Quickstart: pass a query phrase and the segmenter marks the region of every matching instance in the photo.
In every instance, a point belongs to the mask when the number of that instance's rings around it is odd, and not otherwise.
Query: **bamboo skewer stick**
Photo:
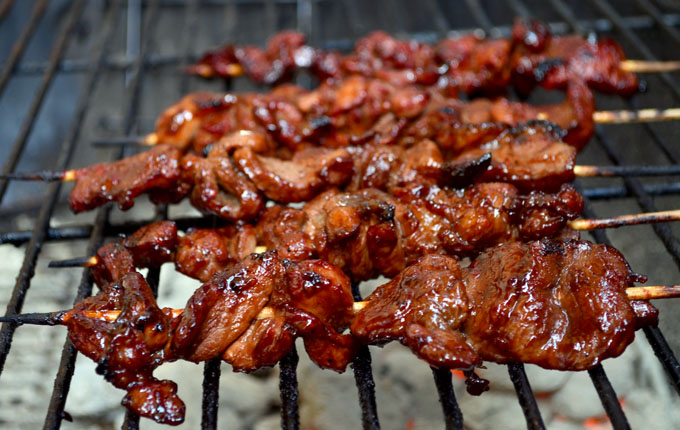
[[[625,176],[649,176],[676,175],[680,174],[680,165],[644,166],[646,165],[634,166],[605,166],[583,165],[575,165],[573,169],[575,177],[602,177]]]
[[[48,313],[31,313],[0,317],[0,323],[13,323],[19,325],[27,324],[38,325],[64,325],[77,314],[70,311],[59,311]],[[639,287],[632,287],[625,289],[629,300],[642,300],[675,298],[680,297],[680,286],[643,286]],[[114,322],[120,314],[120,310],[110,310],[106,311],[84,311],[79,314],[88,318],[97,319],[107,322]],[[256,319],[263,319],[275,317],[276,313],[274,309],[270,307],[265,307],[257,314]],[[185,309],[167,309],[166,307],[165,311],[173,319],[181,316]],[[357,313],[368,305],[368,300],[353,303],[353,312]]]
[[[624,60],[620,62],[619,67],[623,71],[635,73],[654,73],[671,72],[680,70],[680,61],[656,61],[634,60]]]
[[[610,218],[598,219],[578,219],[567,222],[568,227],[577,230],[591,230],[603,228],[610,228],[633,225],[675,221],[680,220],[680,210],[670,210],[668,211],[663,211],[629,215],[624,215]]]
[[[76,181],[77,170],[69,170],[57,172],[45,170],[42,171],[34,172],[20,172],[5,174],[0,174],[0,179],[13,180],[23,180],[52,182],[55,181]]]
[[[680,61],[657,61],[635,60],[630,59],[619,62],[619,69],[623,71],[634,73],[654,73],[671,72],[680,70]],[[204,78],[211,78],[215,76],[214,70],[211,66],[203,64],[197,64],[190,66],[186,69],[187,73],[192,73],[200,76]],[[238,77],[244,75],[244,69],[240,64],[236,63],[225,65],[224,75],[230,78]]]
[[[211,78],[215,76],[215,74],[212,67],[204,64],[194,64],[196,65],[189,66],[186,70],[187,73],[192,73],[200,76],[204,78]],[[240,64],[236,63],[233,63],[226,65],[223,71],[223,74],[230,78],[238,77],[244,75],[244,69]]]
[[[648,108],[649,109],[631,110],[617,110],[595,111],[593,114],[593,121],[597,123],[620,124],[628,123],[649,122],[667,121],[680,119],[680,108],[670,108],[666,109]],[[137,136],[123,137],[92,142],[94,146],[117,146],[124,145],[147,146],[153,146],[160,143],[160,138],[157,133],[153,132],[143,136]],[[549,120],[548,113],[538,113],[537,119]]]
[[[573,169],[575,177],[601,177],[624,176],[649,176],[680,175],[680,165],[644,166],[605,166],[583,165],[576,165]],[[78,169],[58,172],[48,171],[47,170],[35,172],[20,172],[5,174],[0,174],[0,180],[43,181],[47,182],[56,181],[61,181],[65,182],[78,180]]]
[[[78,257],[70,259],[62,260],[57,260],[49,262],[48,265],[49,268],[56,268],[79,267],[92,267],[97,265],[100,261],[99,257],[96,255],[88,257]],[[261,254],[267,251],[267,248],[264,246],[256,246],[254,253],[257,254]]]
[[[650,108],[649,109],[631,110],[595,111],[593,115],[594,122],[599,123],[620,124],[629,123],[654,122],[676,120],[680,119],[680,108],[670,108],[666,109]]]
[[[600,219],[580,219],[568,221],[566,225],[574,230],[592,230],[602,228],[611,228],[631,225],[646,224],[674,221],[680,220],[680,210],[671,210],[669,211],[664,211],[620,216],[616,217]],[[51,261],[47,266],[51,268],[78,267],[91,267],[99,264],[99,258],[96,255],[88,257],[79,257],[71,259]],[[266,252],[267,248],[264,246],[256,246],[254,253],[259,254]]]

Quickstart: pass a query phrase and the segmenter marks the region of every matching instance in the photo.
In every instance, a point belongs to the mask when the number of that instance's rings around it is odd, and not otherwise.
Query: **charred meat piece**
[[[551,194],[540,191],[534,191],[519,198],[516,223],[518,224],[519,236],[522,240],[536,240],[542,238],[555,237],[563,231],[567,221],[575,219],[583,212],[584,204],[582,197],[571,184],[564,184],[557,193]]]
[[[177,386],[173,381],[155,379],[152,374],[155,368],[173,357],[167,356],[166,347],[172,335],[173,320],[157,306],[150,287],[139,273],[127,273],[96,296],[88,298],[77,304],[66,319],[70,340],[79,351],[98,363],[97,371],[116,387],[127,391],[123,404],[140,415],[151,418],[160,423],[177,425],[184,421],[185,405],[177,395]],[[83,311],[100,311],[121,310],[119,316],[112,323],[84,316]]]
[[[642,279],[633,273],[622,255],[612,247],[581,241],[560,242],[544,240],[530,243],[511,243],[489,249],[477,258],[466,273],[465,283],[471,311],[463,329],[471,343],[483,359],[502,363],[511,362],[534,363],[546,368],[566,370],[582,370],[592,368],[604,359],[620,355],[633,338],[636,327],[636,314],[624,290]]]
[[[115,282],[122,278],[126,273],[136,272],[136,266],[133,254],[119,241],[108,243],[100,247],[97,251],[96,258],[97,262],[92,267],[92,274],[94,282],[102,289],[107,288],[108,284]]]
[[[561,128],[564,132],[563,141],[580,150],[587,144],[594,132],[594,124],[593,115],[595,111],[595,104],[592,92],[585,84],[579,81],[572,81],[566,88],[566,97],[563,103],[543,105],[533,105],[501,98],[493,102],[489,110],[489,121],[496,121],[516,125],[537,120],[547,120]]]
[[[131,235],[122,240],[123,245],[132,253],[136,267],[145,267],[149,268],[158,267],[164,263],[172,261],[174,257],[178,241],[176,224],[171,221],[159,221],[140,228]]]
[[[72,209],[75,213],[93,209],[109,202],[116,202],[123,211],[132,207],[134,203],[134,198],[142,194],[173,187],[180,178],[180,162],[181,152],[172,146],[166,145],[158,145],[145,152],[114,162],[97,164],[76,170],[76,182],[71,193],[69,202]]]
[[[512,242],[489,248],[473,261],[469,268],[461,270],[453,258],[442,256],[428,256],[373,292],[367,299],[367,305],[356,315],[351,327],[352,333],[363,343],[382,343],[392,340],[401,341],[432,366],[450,368],[470,368],[485,360],[501,363],[519,362],[536,364],[549,369],[568,370],[583,370],[592,368],[606,358],[618,356],[633,339],[635,329],[645,325],[656,324],[657,312],[647,301],[629,301],[625,290],[636,282],[644,282],[647,278],[633,273],[622,255],[612,247],[576,240],[560,241],[546,239],[530,243]]]
[[[234,153],[234,161],[245,175],[254,183],[256,187],[272,200],[284,203],[305,201],[310,199],[328,187],[340,186],[347,181],[352,173],[352,158],[346,149],[338,149],[312,148],[297,152],[290,161],[276,158],[260,156],[248,148],[241,148]]]
[[[446,87],[457,89],[467,94],[500,94],[507,91],[510,81],[510,70],[507,66],[507,62],[512,50],[512,42],[505,39],[485,40],[472,35],[467,35],[457,39],[445,39],[436,44],[435,48],[438,62],[447,66],[444,73]]]
[[[264,201],[259,191],[251,181],[233,165],[233,161],[227,157],[216,157],[202,158],[188,153],[183,159],[182,169],[190,173],[193,180],[193,188],[190,195],[191,203],[203,213],[216,215],[224,219],[232,221],[252,219],[258,215],[264,206]]]
[[[516,208],[517,189],[511,185],[502,183],[486,183],[473,186],[461,191],[448,192],[436,187],[430,188],[429,193],[421,200],[414,203],[424,206],[433,213],[444,218],[447,222],[439,228],[438,235],[440,242],[449,253],[462,256],[472,255],[491,245],[514,239],[517,233],[513,225],[512,219]]]
[[[466,102],[446,96],[435,90],[413,86],[396,86],[377,79],[358,76],[352,76],[344,80],[322,84],[319,88],[309,91],[287,85],[273,90],[271,94],[212,94],[210,103],[219,105],[214,108],[195,108],[200,112],[184,115],[191,118],[192,132],[172,135],[173,144],[185,150],[192,149],[195,154],[206,154],[219,147],[222,158],[240,148],[247,148],[263,157],[273,157],[289,160],[297,153],[311,146],[338,148],[361,145],[395,145],[409,147],[426,139],[432,139],[445,150],[445,157],[450,158],[469,148],[478,146],[496,137],[510,125],[515,126],[530,120],[543,119],[554,122],[566,132],[565,141],[580,149],[592,135],[594,103],[590,89],[582,83],[575,82],[569,83],[565,100],[557,104],[536,106],[504,99],[476,99]],[[160,143],[172,132],[174,122],[159,121],[155,133]],[[176,111],[185,112],[185,99],[192,99],[191,95],[164,111],[162,118],[177,116]],[[197,93],[196,98],[206,97],[204,93]]]
[[[284,266],[274,253],[266,253],[247,257],[239,264],[217,274],[195,292],[187,303],[172,340],[172,349],[178,356],[191,361],[197,362],[220,356],[225,352],[227,348],[245,332],[261,310],[266,306],[271,294],[285,272]]]
[[[255,227],[257,241],[269,250],[276,250],[281,258],[297,261],[315,258],[317,254],[317,249],[311,238],[304,230],[309,219],[306,211],[277,205],[264,210]]]
[[[251,372],[265,367],[269,367],[274,365],[293,349],[296,337],[294,328],[286,322],[286,318],[282,316],[254,320],[244,333],[228,347],[222,357],[224,361],[231,364],[234,371],[243,372]]]
[[[255,251],[256,245],[256,236],[252,226],[246,224],[238,227],[229,226],[213,229],[190,229],[185,235],[180,237],[176,255],[175,264],[178,271],[193,278],[206,282],[219,272],[223,271],[240,262],[247,256]]]
[[[381,286],[366,298],[367,306],[358,313],[352,323],[351,331],[362,343],[379,344],[394,340],[407,344],[419,356],[435,367],[454,368],[471,368],[481,363],[478,353],[466,341],[460,330],[469,314],[469,306],[464,284],[462,271],[455,260],[446,256],[427,256],[421,261],[409,267],[389,282]]]
[[[261,367],[274,364],[293,348],[295,338],[302,337],[310,358],[322,368],[329,368],[342,373],[356,354],[357,346],[352,336],[340,334],[347,327],[353,315],[352,298],[349,279],[337,268],[327,263],[315,259],[296,263],[284,261],[285,273],[280,282],[276,284],[268,305],[274,315],[256,321],[241,337],[228,348],[223,358],[240,371],[253,371]]]
[[[184,152],[199,130],[206,116],[213,113],[226,111],[237,101],[236,97],[229,95],[201,91],[192,93],[182,98],[179,102],[164,110],[157,120],[155,127],[156,136],[159,143],[171,145]]]
[[[401,243],[402,233],[402,225],[407,222],[409,215],[404,206],[391,196],[374,189],[367,189],[354,193],[344,193],[335,195],[323,204],[322,215],[325,228],[323,242],[316,240],[320,258],[341,268],[354,280],[372,279],[382,272],[387,275],[396,274],[403,266],[403,259]]]
[[[349,148],[354,160],[354,171],[351,181],[346,190],[352,192],[367,188],[373,188],[388,192],[393,188],[402,186],[412,183],[424,184],[441,182],[446,174],[442,172],[443,158],[439,148],[432,140],[423,140],[407,149],[396,146],[380,145],[369,145]]]
[[[324,51],[305,45],[304,37],[298,33],[282,32],[271,39],[266,50],[250,46],[240,47],[231,45],[206,55],[189,71],[206,77],[219,76],[229,79],[242,71],[257,82],[271,84],[290,79],[295,69],[308,69],[322,81],[333,82],[355,75],[382,80],[396,86],[416,85],[435,88],[453,96],[459,93],[496,95],[506,93],[511,84],[524,96],[537,85],[550,89],[564,89],[570,82],[581,81],[600,91],[630,96],[638,89],[638,82],[635,74],[621,70],[620,64],[625,58],[621,46],[610,39],[585,38],[576,35],[552,36],[547,25],[536,21],[526,22],[518,20],[513,28],[512,37],[505,39],[483,39],[473,35],[444,39],[432,46],[415,41],[402,41],[382,31],[374,32],[357,41],[353,51],[346,55]]]
[[[551,35],[546,25],[537,21],[525,22],[517,19],[512,32],[515,48],[510,61],[514,85],[522,93],[527,94],[537,84],[549,89],[564,88],[573,80],[582,80],[591,87],[600,91],[628,97],[638,90],[638,81],[635,74],[622,70],[620,64],[626,58],[620,45],[611,39],[606,38],[599,41],[591,37],[585,39],[575,35],[557,37]]]
[[[544,122],[533,122],[526,125],[507,130],[494,139],[476,148],[467,150],[457,157],[445,164],[445,168],[451,169],[447,165],[456,166],[480,159],[486,154],[490,154],[490,165],[486,170],[475,177],[477,182],[491,182],[495,181],[511,183],[524,191],[538,190],[551,191],[556,191],[565,183],[573,181],[574,177],[574,169],[577,152],[575,148],[560,141],[559,134],[551,125]]]
[[[172,261],[175,256],[175,252],[177,245],[177,228],[175,223],[170,221],[161,221],[144,226],[126,238],[106,244],[99,248],[96,255],[96,264],[92,267],[93,279],[100,288],[106,288],[107,284],[118,281],[127,273],[135,272],[137,268],[147,268],[158,267],[166,262]]]

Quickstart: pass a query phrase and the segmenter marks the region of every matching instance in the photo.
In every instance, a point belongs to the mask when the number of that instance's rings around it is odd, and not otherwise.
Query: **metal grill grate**
[[[70,166],[74,154],[89,150],[90,136],[83,137],[87,119],[102,101],[95,96],[104,79],[122,79],[125,92],[121,105],[119,121],[108,132],[120,135],[132,135],[149,128],[154,114],[181,95],[203,84],[178,72],[205,49],[227,40],[260,44],[277,30],[294,27],[308,35],[312,44],[339,49],[350,48],[355,38],[379,27],[402,36],[431,41],[443,36],[472,30],[470,22],[492,36],[507,36],[512,16],[532,16],[550,22],[555,32],[610,32],[622,42],[629,56],[650,60],[671,59],[680,47],[680,15],[657,7],[648,0],[637,0],[632,4],[618,5],[620,12],[607,0],[587,2],[541,1],[492,1],[466,0],[464,7],[439,0],[381,2],[309,0],[233,0],[145,1],[139,0],[98,2],[37,0],[3,63],[0,78],[0,105],[13,102],[8,94],[14,83],[26,78],[40,78],[14,140],[3,158],[2,173],[12,172],[25,160],[32,134],[41,126],[41,110],[60,77],[77,76],[80,90],[67,130],[52,138],[52,143],[61,142],[48,168],[62,170]],[[0,242],[25,246],[26,252],[5,314],[20,314],[44,243],[88,238],[87,250],[91,255],[106,237],[133,230],[149,220],[113,221],[110,208],[99,209],[93,221],[62,227],[50,227],[61,202],[61,184],[52,183],[28,207],[35,214],[32,231],[7,230],[0,234]],[[585,216],[596,217],[600,201],[634,202],[642,211],[655,211],[666,197],[680,195],[680,184],[624,178],[603,186],[586,181],[578,183],[588,200]],[[674,137],[672,125],[637,125],[628,127],[627,131],[644,139],[649,164],[680,163],[680,152],[670,139]],[[352,365],[365,429],[380,429],[369,350],[365,346]],[[67,340],[64,346],[44,427],[52,429],[61,425],[77,352]],[[605,160],[616,165],[631,163],[624,141],[630,134],[598,125],[594,145],[583,154],[584,160]],[[299,429],[297,374],[297,355],[294,351],[281,362],[282,428]],[[522,363],[507,366],[529,429],[545,428]],[[24,58],[49,8],[64,8],[60,28],[46,59]],[[217,429],[217,416],[220,361],[204,363],[202,428]],[[680,106],[680,87],[674,76],[666,73],[652,78],[654,89],[627,102],[629,109],[656,102]],[[455,400],[450,372],[433,370],[434,381],[441,401],[446,429],[462,429],[463,416]],[[601,365],[588,372],[615,429],[630,427]],[[645,328],[645,334],[676,390],[680,393],[680,366],[659,328]],[[656,236],[676,265],[680,267],[680,241],[670,225],[659,224],[651,227]],[[0,330],[0,373],[5,366],[17,325],[4,324]],[[81,23],[88,21],[94,30],[88,58],[73,47]],[[182,31],[176,33],[158,32],[157,25],[167,16],[181,16]],[[0,212],[11,213],[7,181],[0,180]],[[91,295],[92,283],[86,270],[76,293],[76,301]],[[0,3],[0,26],[5,26],[17,5],[7,0]],[[123,428],[139,428],[139,417],[128,413]],[[152,287],[159,285],[159,271],[151,271],[147,276]],[[610,243],[607,233],[597,230],[593,235],[598,242]],[[156,208],[154,219],[167,218],[167,207]],[[251,89],[250,82],[236,81],[234,90]],[[179,226],[197,225],[194,219],[178,219]],[[121,147],[109,155],[122,158],[125,151]],[[617,106],[622,101],[603,99],[606,105]],[[162,91],[164,96],[145,99]],[[119,36],[124,27],[127,33],[124,39]],[[355,299],[361,299],[355,287]]]

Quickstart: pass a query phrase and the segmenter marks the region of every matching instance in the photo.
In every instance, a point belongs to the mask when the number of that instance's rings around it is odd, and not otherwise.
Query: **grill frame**
[[[65,59],[65,53],[85,7],[85,0],[76,0],[72,2],[46,62],[20,62],[46,10],[50,0],[37,0],[0,73],[0,96],[6,90],[12,78],[18,76],[41,75],[41,80],[2,169],[2,173],[13,173],[24,152],[47,93],[58,74],[86,73],[81,96],[53,168],[61,171],[69,165],[80,137],[85,116],[93,100],[94,88],[104,70],[125,72],[127,84],[120,134],[128,137],[136,132],[141,93],[146,71],[152,68],[182,66],[190,63],[202,49],[193,48],[192,37],[199,24],[199,8],[217,7],[236,17],[240,8],[256,5],[263,8],[270,33],[280,30],[277,25],[280,6],[296,6],[297,29],[308,35],[311,43],[336,49],[349,48],[352,42],[368,30],[358,1],[344,0],[340,3],[349,18],[349,39],[317,40],[321,22],[318,8],[330,2],[323,0],[199,1],[128,0],[126,11],[128,26],[128,49],[124,58],[109,55],[117,22],[124,6],[122,0],[111,0],[96,37],[100,38],[92,50],[92,59]],[[4,232],[0,234],[0,242],[26,246],[26,253],[6,312],[7,316],[20,313],[43,245],[50,241],[88,239],[87,251],[92,254],[106,237],[132,230],[149,221],[110,223],[111,207],[99,209],[93,224],[51,228],[50,223],[60,199],[61,184],[53,183],[48,186],[32,231]],[[572,31],[584,34],[586,30],[615,31],[638,51],[627,54],[649,60],[659,60],[635,31],[655,27],[680,46],[680,14],[664,14],[648,0],[634,0],[644,14],[626,17],[620,16],[608,0],[591,0],[602,17],[592,20],[578,19],[563,0],[551,0],[549,5],[562,21],[552,26],[558,33]],[[653,196],[680,195],[680,183],[645,183],[633,178],[623,178],[623,186],[586,188],[582,190],[587,199],[585,217],[597,217],[590,200],[633,197],[642,211],[657,211]],[[353,365],[364,429],[380,429],[369,348],[364,346]],[[185,44],[178,55],[153,55],[154,27],[164,9],[179,7],[187,11],[181,37]],[[66,339],[45,421],[44,428],[60,428],[77,352]],[[282,429],[299,429],[298,393],[296,369],[298,357],[295,350],[281,362]],[[541,429],[545,427],[523,365],[516,363],[507,366],[529,429]],[[217,417],[220,362],[214,360],[204,364],[202,429],[217,429]],[[615,430],[629,428],[628,422],[601,364],[588,372]],[[450,373],[433,370],[434,383],[440,395],[446,429],[462,429],[463,417],[454,395]],[[649,326],[644,332],[676,391],[680,394],[680,365],[660,330]],[[427,0],[422,4],[433,16],[433,31],[404,34],[426,41],[467,30],[450,31],[452,25],[438,0]],[[465,5],[479,27],[492,37],[508,35],[509,26],[495,26],[491,16],[478,0],[466,0]],[[626,164],[605,127],[597,126],[594,144],[604,152],[613,165]],[[667,224],[653,225],[654,231],[676,264],[680,268],[680,241]],[[650,135],[655,146],[672,164],[680,164],[680,155],[653,125],[643,124],[646,134]],[[0,329],[0,375],[3,370],[17,325],[5,323]],[[680,105],[680,86],[672,74],[664,73],[659,76],[665,86],[672,92],[676,103]],[[92,280],[85,269],[75,299],[80,300],[92,294]],[[508,5],[516,16],[530,17],[530,9],[523,0],[511,0]],[[139,417],[128,412],[123,428],[132,429],[139,428]],[[178,95],[187,93],[189,78],[181,75],[178,79]],[[606,231],[594,231],[593,236],[599,243],[611,243]],[[12,4],[6,0],[0,6],[0,26]],[[0,180],[0,205],[5,198],[10,181]],[[158,287],[159,271],[150,271],[147,277],[152,286]],[[392,8],[388,8],[394,22],[404,23],[404,16]],[[167,207],[158,207],[153,220],[167,218]],[[179,224],[192,225],[212,222],[183,219]],[[639,108],[639,102],[634,98],[627,102],[630,108]],[[227,28],[223,40],[229,40],[235,30]],[[122,146],[114,156],[121,158],[126,152]],[[356,301],[361,299],[357,286],[353,286]],[[301,83],[309,83],[301,76]]]

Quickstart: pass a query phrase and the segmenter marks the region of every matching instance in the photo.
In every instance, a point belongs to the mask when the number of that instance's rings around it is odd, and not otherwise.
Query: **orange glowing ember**
[[[613,428],[608,417],[606,414],[602,414],[602,415],[590,417],[584,420],[582,423],[583,428],[591,430],[609,430]],[[622,408],[625,404],[623,396],[617,399]]]
[[[454,377],[459,380],[466,380],[466,377],[463,371],[455,369],[451,369],[451,373],[453,376]]]

